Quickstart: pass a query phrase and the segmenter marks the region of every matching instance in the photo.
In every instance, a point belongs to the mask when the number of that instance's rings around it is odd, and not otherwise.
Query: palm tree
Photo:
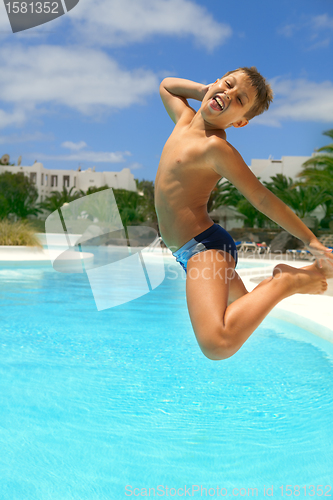
[[[313,156],[303,164],[304,170],[298,175],[305,180],[305,184],[311,186],[318,186],[326,193],[324,205],[325,211],[325,215],[321,223],[322,227],[329,227],[329,223],[333,216],[333,143],[331,143],[326,146],[322,147],[317,150],[317,154]],[[333,129],[329,130],[323,134],[333,139]]]
[[[81,194],[81,196],[88,196],[88,195],[108,189],[109,189],[109,186],[107,185],[105,185],[101,187],[91,186],[86,190],[88,191],[79,190],[79,191]]]
[[[287,204],[289,200],[289,194],[294,186],[294,182],[292,178],[288,178],[282,174],[277,174],[274,176],[272,176],[270,182],[264,182],[264,185],[278,197]]]
[[[297,208],[297,203],[295,200],[295,193],[292,193],[292,189],[296,186],[292,178],[288,178],[282,174],[277,174],[271,177],[269,182],[262,182],[265,186],[287,205],[291,208]]]
[[[76,188],[72,187],[69,191],[65,186],[61,192],[57,191],[52,191],[50,196],[46,197],[44,201],[39,204],[41,208],[52,212],[62,207],[65,203],[69,203],[81,197],[83,192],[73,191]]]
[[[251,203],[239,192],[235,186],[228,181],[223,180],[218,182],[218,183],[212,192],[208,204],[208,210],[209,212],[221,206],[235,207],[239,213],[245,216],[244,223],[244,227],[252,227],[256,225],[261,228],[265,225],[270,225],[275,224],[263,214],[255,209]]]
[[[303,182],[294,182],[292,178],[288,178],[281,173],[271,177],[271,182],[264,182],[265,186],[269,189],[287,205],[294,210],[297,215],[301,218],[303,218],[310,214],[319,206],[324,204],[328,197],[328,195],[322,187],[307,184]]]
[[[142,180],[140,181],[136,179],[136,182],[138,193],[140,196],[139,204],[140,206],[140,211],[143,216],[145,221],[150,225],[157,227],[157,215],[155,210],[154,195],[154,181]]]
[[[117,189],[113,188],[113,191],[117,205],[122,221],[125,226],[130,225],[134,225],[138,223],[147,222],[157,228],[157,217],[154,205],[154,182],[145,180],[140,181],[136,179],[136,183],[138,192],[130,191],[123,189]],[[100,210],[97,210],[96,204],[94,207],[94,214],[101,220],[109,220],[103,212],[104,208],[108,208],[110,211],[110,203],[105,205],[99,206]],[[106,185],[99,188],[90,186],[86,192],[80,190],[81,196],[87,196],[110,188]]]
[[[140,204],[140,200],[141,196],[136,192],[123,189],[114,189],[113,191],[123,225],[125,226],[129,225],[133,225],[144,222],[144,216],[141,209]]]
[[[324,190],[317,186],[303,185],[299,184],[291,189],[289,193],[288,200],[288,204],[295,212],[300,218],[303,218],[310,214],[319,206],[323,205],[328,198],[328,194]]]
[[[296,183],[290,178],[288,178],[281,173],[271,177],[271,182],[264,182],[264,185],[285,203],[294,210],[297,215],[302,218],[312,213],[314,209],[326,202],[328,195],[323,188],[312,186],[308,186],[303,183]],[[247,217],[244,222],[244,226],[251,227],[255,225],[259,227],[272,226],[276,224],[263,214],[255,209],[249,201],[228,181],[218,183],[212,197],[212,208],[216,208],[221,205],[232,206],[236,207],[239,212]]]
[[[207,206],[209,212],[221,206],[230,206],[237,207],[238,203],[244,198],[235,187],[235,186],[228,181],[224,179],[219,181],[213,190],[210,196]]]

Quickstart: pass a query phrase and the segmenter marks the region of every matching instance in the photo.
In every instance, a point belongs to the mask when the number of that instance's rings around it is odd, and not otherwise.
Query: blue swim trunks
[[[230,254],[234,259],[237,266],[237,259],[238,261],[237,249],[234,241],[228,232],[218,224],[214,224],[209,228],[190,240],[183,246],[175,252],[173,254],[177,260],[186,272],[188,260],[194,255],[201,252],[212,249],[221,250]]]

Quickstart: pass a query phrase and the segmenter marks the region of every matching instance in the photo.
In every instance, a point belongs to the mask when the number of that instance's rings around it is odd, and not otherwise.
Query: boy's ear
[[[240,120],[239,121],[232,124],[235,128],[240,128],[245,126],[250,122],[245,118],[244,118]]]

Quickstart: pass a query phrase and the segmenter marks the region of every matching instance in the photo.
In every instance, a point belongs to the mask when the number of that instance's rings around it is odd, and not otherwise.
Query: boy
[[[279,301],[295,293],[323,293],[326,289],[328,272],[315,263],[301,269],[297,269],[281,264],[275,267],[272,277],[264,280],[249,294],[234,269],[237,262],[237,251],[231,236],[221,227],[213,223],[207,212],[207,201],[218,180],[225,177],[259,210],[304,242],[312,253],[325,256],[333,265],[333,257],[314,235],[286,205],[263,186],[247,166],[237,151],[227,142],[225,130],[229,127],[244,127],[250,119],[266,110],[272,100],[272,90],[263,77],[252,67],[239,69],[228,73],[221,79],[208,86],[186,80],[175,78],[165,78],[160,87],[161,98],[168,113],[176,125],[163,150],[155,182],[155,201],[161,235],[164,241],[187,272],[186,291],[188,308],[193,328],[201,350],[211,360],[227,359],[237,351]],[[192,109],[187,102],[188,97],[202,102],[198,112]]]

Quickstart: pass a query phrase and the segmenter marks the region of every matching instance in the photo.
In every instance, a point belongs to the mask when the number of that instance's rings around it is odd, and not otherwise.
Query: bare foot
[[[318,268],[317,263],[314,263],[310,265],[302,268],[294,268],[284,264],[280,264],[275,267],[273,273],[273,279],[282,279],[289,290],[291,295],[295,293],[308,294],[321,294],[325,292],[327,288],[327,283],[326,278],[322,270]]]
[[[317,266],[327,279],[329,279],[333,278],[333,262],[331,258],[325,257],[321,257],[323,258],[316,258],[317,260]]]

